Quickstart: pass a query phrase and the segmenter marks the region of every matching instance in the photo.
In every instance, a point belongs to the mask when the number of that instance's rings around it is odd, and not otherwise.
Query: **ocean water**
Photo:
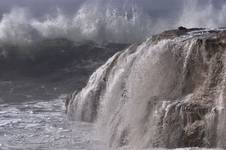
[[[110,44],[107,46],[100,46],[92,43],[88,43],[77,45],[72,42],[65,39],[54,39],[50,40],[43,40],[39,43],[34,43],[30,48],[26,46],[22,47],[19,46],[12,49],[7,46],[0,47],[0,51],[8,53],[5,57],[0,57],[0,143],[0,150],[103,150],[107,149],[104,144],[96,137],[94,124],[79,122],[72,122],[68,120],[65,111],[65,105],[64,101],[67,94],[84,86],[90,74],[109,57],[119,50],[123,49],[127,45],[117,44]],[[24,51],[31,51],[35,53],[29,53],[25,54]]]
[[[3,150],[96,150],[105,149],[104,144],[99,141],[95,137],[94,132],[94,128],[92,124],[79,122],[71,122],[67,120],[65,113],[64,102],[63,104],[64,95],[56,99],[48,101],[41,101],[24,102],[20,104],[0,104],[0,149]]]
[[[164,17],[157,19],[148,13],[133,0],[126,0],[124,4],[117,8],[113,1],[105,0],[86,0],[84,4],[73,14],[69,15],[62,13],[60,7],[54,15],[48,14],[44,15],[42,19],[32,16],[32,12],[23,8],[15,8],[8,12],[2,15],[0,22],[0,150],[109,150],[108,144],[100,140],[99,135],[103,128],[98,128],[95,123],[87,123],[79,121],[69,121],[65,112],[64,102],[65,98],[64,93],[68,94],[85,86],[88,76],[99,66],[111,56],[118,51],[124,49],[129,44],[145,39],[151,35],[170,28],[175,28],[182,25],[189,27],[211,27],[225,26],[225,19],[226,5],[224,4],[221,8],[216,10],[211,3],[202,8],[198,7],[197,0],[186,3],[179,16],[169,17],[169,20]],[[173,57],[167,55],[158,55],[154,57],[159,51],[162,46],[156,48],[158,51],[150,50],[153,54],[147,54],[145,47],[150,47],[149,43],[145,44],[139,48],[145,53],[136,53],[137,57],[142,58],[136,64],[129,79],[131,81],[125,86],[121,79],[127,78],[130,73],[123,73],[123,67],[128,66],[125,72],[129,71],[135,57],[130,57],[124,62],[124,57],[115,72],[117,74],[110,78],[113,84],[109,84],[109,92],[105,95],[109,100],[114,99],[123,100],[127,98],[127,91],[132,91],[129,96],[138,98],[144,95],[149,95],[151,87],[150,80],[153,70],[149,70],[153,60],[157,59],[161,56],[166,60]],[[142,113],[148,101],[144,101],[144,103],[129,103],[128,106],[132,106],[130,110],[124,109],[124,100],[118,109],[123,114],[128,114],[132,117],[136,116],[131,113],[136,108],[138,113],[135,113],[138,117],[144,115]],[[118,105],[113,101],[109,101],[106,106],[104,117],[99,118],[105,124],[112,114],[113,105]],[[169,74],[174,74],[170,71],[177,68],[172,59],[168,62],[163,64],[172,64],[172,69],[168,67],[163,68],[152,65],[156,68],[155,72],[168,70]],[[135,147],[130,147],[124,146],[117,149],[121,150],[133,150],[138,145],[136,140],[133,140]],[[109,128],[118,126],[119,117],[115,117],[114,124],[108,124]],[[133,121],[126,118],[121,123],[124,128]],[[163,71],[159,78],[159,74],[152,76],[153,81],[164,78]],[[178,150],[205,150],[205,148],[182,148]],[[134,80],[137,74],[146,79],[142,82],[139,80]],[[149,148],[149,150],[166,150],[163,148]],[[160,93],[157,84],[155,91]],[[121,90],[120,88],[130,87],[127,90]],[[132,95],[140,91],[141,95]],[[144,124],[136,121],[135,124]],[[118,45],[110,45],[113,43],[118,43]],[[185,54],[191,55],[186,50]],[[103,81],[107,80],[103,75]],[[149,97],[155,98],[155,94]],[[79,109],[79,111],[83,113],[83,109]],[[185,60],[184,66],[188,65]],[[121,4],[121,0],[116,0],[118,2]],[[98,73],[101,79],[102,74]],[[173,81],[170,77],[168,81]],[[165,87],[165,92],[169,89]],[[102,82],[99,87],[102,88]],[[161,54],[165,54],[164,50]],[[135,88],[140,86],[143,88]],[[115,135],[114,131],[111,135]]]
[[[0,150],[114,150],[107,147],[107,145],[98,138],[94,124],[89,123],[68,121],[64,112],[65,110],[63,101],[64,97],[63,95],[56,99],[48,101],[41,101],[24,102],[20,104],[0,104]],[[179,148],[176,150],[212,150],[212,149],[198,148]],[[122,147],[117,150],[138,150],[131,147]],[[168,150],[163,148],[154,148],[152,149],[142,149],[145,150]],[[215,150],[221,150],[219,149],[214,149]]]

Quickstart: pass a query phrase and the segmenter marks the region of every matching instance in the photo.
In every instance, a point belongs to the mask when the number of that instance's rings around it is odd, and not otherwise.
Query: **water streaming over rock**
[[[141,148],[162,147],[167,148],[190,147],[216,147],[225,148],[226,134],[225,88],[226,38],[226,30],[222,29],[211,30],[201,29],[181,29],[179,30],[167,31],[152,37],[141,43],[137,43],[132,45],[123,51],[117,53],[92,74],[86,87],[81,90],[77,95],[75,94],[71,97],[67,107],[68,111],[68,117],[73,120],[80,120],[95,123],[100,134],[110,147],[116,148],[117,147],[129,146],[133,148]]]

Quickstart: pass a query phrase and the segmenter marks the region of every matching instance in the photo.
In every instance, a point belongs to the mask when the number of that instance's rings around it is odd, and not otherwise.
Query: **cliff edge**
[[[222,28],[213,30],[198,28],[188,29],[181,27],[176,30],[166,31],[157,35],[155,35],[143,42],[134,44],[122,51],[117,53],[112,57],[102,66],[93,73],[86,86],[81,91],[76,94],[72,95],[67,104],[67,114],[70,119],[90,122],[94,122],[100,131],[102,137],[108,143],[109,147],[118,147],[127,146],[135,148],[139,148],[162,147],[167,148],[190,147],[215,147],[226,148],[226,91],[226,29]]]

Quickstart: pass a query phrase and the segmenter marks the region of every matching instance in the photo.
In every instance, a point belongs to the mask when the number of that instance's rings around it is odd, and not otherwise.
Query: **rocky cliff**
[[[130,146],[136,148],[165,147],[166,148],[191,147],[217,147],[226,148],[226,109],[225,111],[226,97],[226,29],[222,28],[213,30],[201,29],[202,28],[188,29],[181,27],[176,30],[166,31],[158,35],[153,36],[142,43],[137,43],[132,45],[123,51],[117,53],[102,66],[94,72],[86,86],[79,92],[71,97],[67,104],[68,117],[73,120],[80,120],[90,122],[94,122],[101,131],[101,135],[110,147],[115,147]]]

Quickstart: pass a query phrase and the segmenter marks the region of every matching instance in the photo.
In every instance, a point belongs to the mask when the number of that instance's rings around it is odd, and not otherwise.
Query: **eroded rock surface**
[[[166,31],[158,35],[154,36],[142,43],[132,45],[127,49],[116,54],[111,58],[92,75],[86,87],[70,100],[67,106],[69,119],[95,122],[103,134],[104,139],[108,142],[110,147],[120,147],[125,145],[137,148],[164,147],[168,148],[189,147],[217,147],[226,148],[226,112],[225,108],[226,100],[226,81],[226,30],[223,28],[214,30],[200,29],[202,28],[187,29],[181,27],[177,30]]]

